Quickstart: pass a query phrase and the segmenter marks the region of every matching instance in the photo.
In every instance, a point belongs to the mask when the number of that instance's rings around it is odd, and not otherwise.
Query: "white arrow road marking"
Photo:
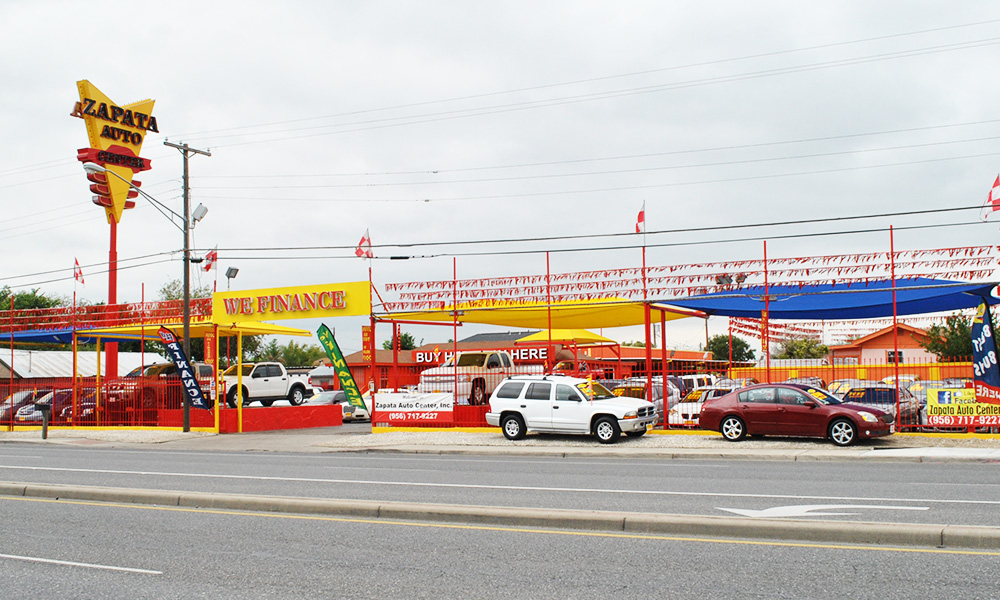
[[[721,510],[753,518],[799,517],[804,516],[833,516],[856,515],[858,512],[812,512],[816,511],[825,511],[843,509],[877,509],[900,510],[929,510],[929,507],[914,507],[879,505],[822,504],[824,505],[795,505],[774,507],[761,510],[739,509],[716,507],[717,510]]]

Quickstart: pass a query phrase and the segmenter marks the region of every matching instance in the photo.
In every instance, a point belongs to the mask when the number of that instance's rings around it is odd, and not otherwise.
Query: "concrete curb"
[[[509,447],[493,446],[466,446],[422,445],[408,445],[353,447],[322,447],[324,453],[334,453],[444,455],[477,455],[569,458],[686,459],[721,460],[754,460],[790,462],[842,461],[863,460],[867,461],[916,463],[925,462],[1000,462],[1000,453],[992,450],[983,451],[954,449],[949,454],[917,450],[909,451],[885,450],[809,450],[805,449],[785,450],[768,450],[754,449],[740,450],[663,448],[659,449],[562,447],[522,446]]]
[[[363,518],[465,523],[469,524],[592,530],[642,535],[701,536],[836,543],[1000,550],[1000,527],[982,527],[949,525],[767,519],[576,510],[478,506],[248,495],[8,482],[0,482],[0,496],[61,499],[130,504],[322,515]]]

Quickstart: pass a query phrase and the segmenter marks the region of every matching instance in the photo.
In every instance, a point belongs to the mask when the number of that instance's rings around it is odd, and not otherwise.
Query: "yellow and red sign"
[[[927,388],[927,424],[934,426],[961,427],[1000,427],[1000,405],[989,403],[977,402],[976,390],[972,388],[954,388],[950,389],[934,388]]]
[[[122,211],[135,205],[128,199],[136,197],[139,193],[132,188],[140,186],[140,182],[132,180],[134,174],[151,168],[150,161],[138,156],[147,132],[158,133],[156,118],[151,114],[155,100],[145,100],[120,106],[111,101],[107,96],[87,80],[77,81],[80,100],[76,105],[72,114],[83,119],[86,125],[90,147],[78,150],[78,161],[99,164],[112,174],[94,173],[87,176],[93,183],[91,190],[96,194],[95,202],[105,208],[109,222],[120,222]]]
[[[371,294],[369,281],[315,285],[213,293],[212,322],[219,324],[228,324],[240,322],[316,318],[365,315],[371,314]]]

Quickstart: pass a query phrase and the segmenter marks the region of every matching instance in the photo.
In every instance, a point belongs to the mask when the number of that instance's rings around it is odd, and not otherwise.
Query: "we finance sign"
[[[253,321],[263,321],[369,315],[371,311],[371,300],[370,285],[368,281],[238,291],[213,294],[212,322],[220,324]]]

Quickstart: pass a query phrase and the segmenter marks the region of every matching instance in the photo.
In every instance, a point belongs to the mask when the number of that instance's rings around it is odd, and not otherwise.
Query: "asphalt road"
[[[0,480],[8,481],[244,494],[492,506],[640,512],[751,518],[757,516],[900,523],[1000,526],[1000,466],[994,463],[777,462],[606,458],[574,458],[368,454],[336,454],[236,453],[115,449],[11,444],[0,447]]]
[[[649,535],[287,515],[0,497],[0,585],[9,593],[38,599],[86,597],[157,598],[565,598],[652,597],[709,598],[818,598],[875,597],[885,600],[921,597],[958,599],[990,597],[1000,579],[995,568],[998,553],[925,549],[769,542]]]

